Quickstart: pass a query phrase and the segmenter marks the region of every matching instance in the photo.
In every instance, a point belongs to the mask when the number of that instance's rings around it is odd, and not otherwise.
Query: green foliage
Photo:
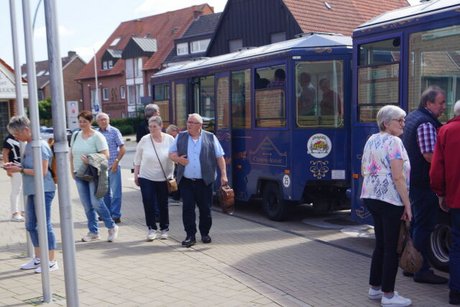
[[[135,129],[138,125],[143,119],[141,118],[124,118],[120,119],[110,119],[110,125],[111,125],[119,129],[122,135],[127,135],[135,133]]]
[[[47,99],[39,101],[38,105],[39,115],[41,125],[50,126],[51,124],[52,117],[51,106],[52,103],[50,98],[47,98]]]

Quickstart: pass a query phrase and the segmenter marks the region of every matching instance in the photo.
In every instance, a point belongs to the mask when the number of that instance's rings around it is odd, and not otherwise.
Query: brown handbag
[[[399,265],[405,272],[414,273],[418,272],[422,266],[423,262],[423,258],[420,252],[416,249],[410,236],[409,229],[409,222],[403,222],[400,230],[400,240],[402,240],[402,252],[400,256]],[[400,252],[400,242],[398,242],[398,252]]]
[[[234,213],[234,191],[228,184],[221,187],[219,191],[219,200],[223,212],[231,215],[232,214]]]

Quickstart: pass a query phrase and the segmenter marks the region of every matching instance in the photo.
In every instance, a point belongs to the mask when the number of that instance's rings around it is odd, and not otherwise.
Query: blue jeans
[[[32,243],[34,247],[39,247],[39,240],[37,228],[37,217],[35,209],[35,199],[34,195],[29,195],[27,196],[25,212],[26,216],[26,230],[29,232]],[[55,191],[51,192],[45,192],[45,208],[46,222],[48,241],[48,250],[56,250],[56,240],[54,230],[51,221],[51,207],[52,201],[55,195]]]
[[[428,259],[428,253],[430,242],[430,238],[432,231],[433,231],[438,220],[439,205],[438,204],[438,196],[429,189],[420,189],[411,187],[410,191],[411,209],[412,207],[413,218],[411,228],[411,232],[414,245],[421,253],[423,257],[423,266],[417,274],[422,274],[428,270],[429,270],[430,266]]]
[[[187,236],[195,236],[196,232],[196,221],[195,204],[199,209],[199,231],[202,236],[208,235],[212,224],[211,210],[212,202],[212,190],[213,184],[205,185],[204,181],[200,179],[198,180],[192,180],[182,177],[179,186],[180,191],[183,203],[183,223]]]
[[[108,208],[111,214],[112,218],[121,218],[122,189],[121,176],[121,169],[119,165],[116,172],[112,172],[111,167],[108,171],[108,175],[109,189],[107,193],[104,197],[104,202]]]
[[[156,219],[156,210],[159,210],[159,214],[160,230],[169,230],[169,219],[168,196],[168,190],[166,181],[159,182],[153,181],[143,178],[139,178],[139,183],[141,191],[145,215],[146,224],[149,229],[157,230]]]
[[[375,248],[372,257],[369,284],[376,287],[381,286],[382,292],[394,292],[395,281],[398,267],[397,245],[401,221],[401,217],[405,208],[401,206],[396,206],[385,202],[373,199],[363,199],[364,204],[366,205],[374,220],[375,242]]]
[[[78,178],[75,178],[76,183],[81,202],[84,208],[86,216],[88,221],[87,225],[90,232],[94,234],[98,234],[98,224],[96,213],[101,217],[105,225],[109,229],[115,228],[115,224],[113,220],[110,215],[110,213],[105,204],[103,198],[96,198],[95,194],[96,188],[94,181],[90,182],[85,181]]]
[[[450,271],[449,288],[458,292],[460,292],[460,209],[450,209],[451,223],[451,235],[452,243],[450,252],[449,257],[450,255],[449,269]]]

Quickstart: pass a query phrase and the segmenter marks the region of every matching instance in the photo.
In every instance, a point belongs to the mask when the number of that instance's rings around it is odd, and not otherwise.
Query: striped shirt
[[[109,124],[105,130],[99,129],[99,132],[103,134],[107,141],[109,149],[109,156],[108,163],[109,169],[113,164],[118,155],[119,149],[119,147],[124,146],[124,142],[121,135],[120,131],[116,128],[110,125]]]
[[[417,142],[419,146],[420,150],[422,154],[429,153],[433,153],[434,151],[436,140],[437,134],[436,129],[431,123],[427,122],[422,124],[417,128]]]

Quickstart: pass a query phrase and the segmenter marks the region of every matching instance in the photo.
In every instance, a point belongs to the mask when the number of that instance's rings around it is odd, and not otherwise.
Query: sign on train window
[[[286,123],[285,91],[286,71],[285,65],[274,66],[256,69],[254,82],[255,90],[255,111],[256,127],[269,127],[274,128],[285,127]]]
[[[391,39],[365,44],[359,46],[358,92],[358,117],[360,122],[375,122],[377,112],[383,106],[387,104],[392,104],[399,105],[399,82],[400,38]]]

